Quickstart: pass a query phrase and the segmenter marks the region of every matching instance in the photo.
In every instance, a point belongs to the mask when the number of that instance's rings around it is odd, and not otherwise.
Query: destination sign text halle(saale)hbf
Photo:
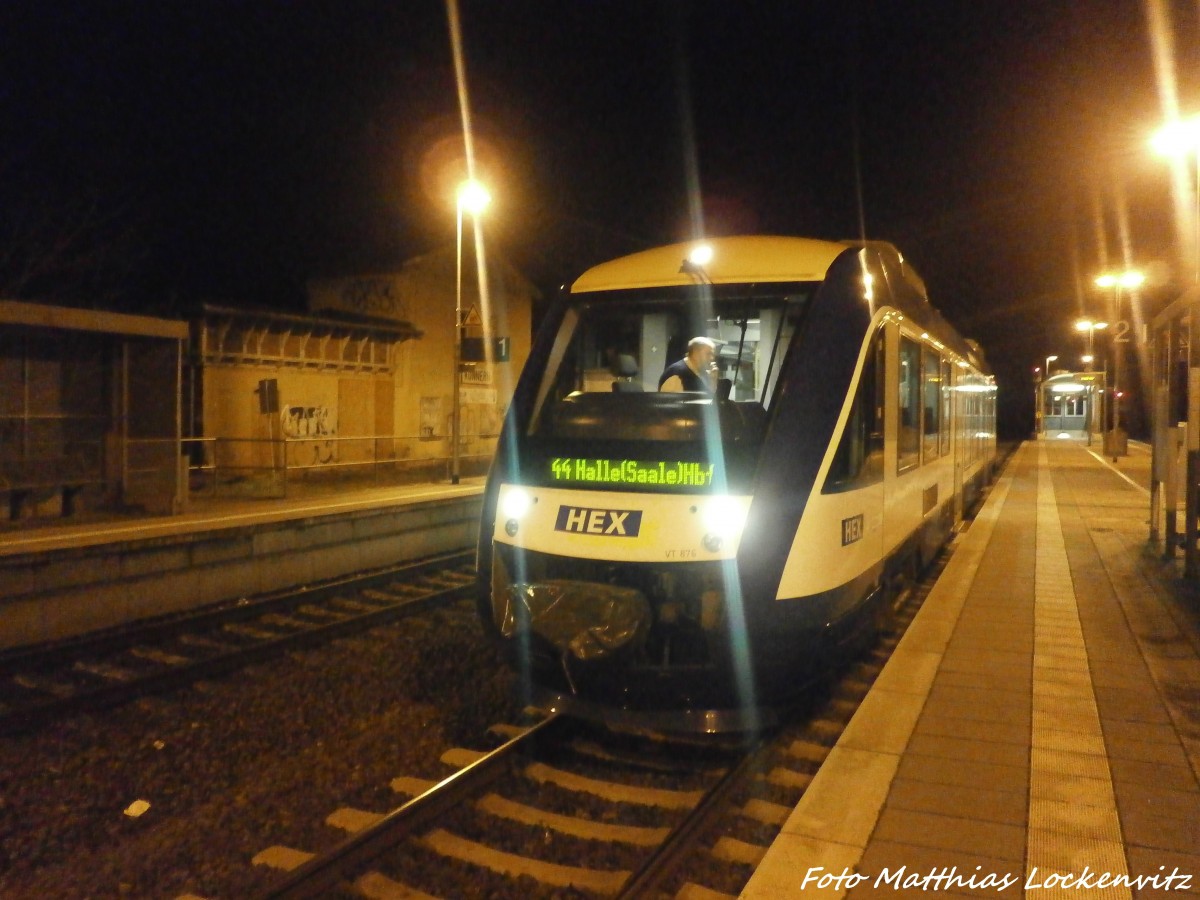
[[[689,461],[662,461],[652,462],[632,460],[618,460],[575,458],[568,457],[551,459],[550,470],[553,480],[581,483],[627,484],[634,485],[660,485],[686,487],[705,487],[713,484],[714,464]]]

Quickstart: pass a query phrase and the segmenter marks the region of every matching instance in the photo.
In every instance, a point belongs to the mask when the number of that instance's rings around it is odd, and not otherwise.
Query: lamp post
[[[1048,413],[1045,407],[1046,401],[1045,395],[1046,391],[1046,382],[1048,382],[1051,376],[1051,371],[1050,364],[1058,359],[1058,355],[1048,355],[1045,359],[1045,366],[1042,391],[1043,399],[1043,431],[1045,431],[1045,424],[1047,415],[1054,410],[1051,402],[1051,408]]]
[[[1035,414],[1037,420],[1037,432],[1045,434],[1046,406],[1046,388],[1050,375],[1050,364],[1058,359],[1058,355],[1047,355],[1045,359],[1045,367],[1041,371],[1041,377],[1037,387]]]
[[[1076,321],[1074,329],[1087,334],[1086,354],[1081,359],[1084,365],[1085,374],[1093,371],[1095,358],[1094,351],[1094,337],[1095,331],[1108,328],[1108,322],[1098,322],[1088,318],[1083,318]],[[1099,416],[1095,415],[1097,408],[1097,402],[1101,395],[1097,395],[1094,381],[1089,381],[1087,396],[1087,439],[1089,447],[1092,442],[1092,433],[1098,423],[1101,432],[1104,425],[1102,408]]]
[[[490,194],[481,183],[472,178],[460,184],[456,195],[457,227],[455,322],[453,337],[453,350],[452,414],[451,483],[457,485],[460,481],[461,378],[462,350],[462,271],[463,219],[465,212],[477,220],[490,201]],[[475,251],[478,257],[478,244]]]
[[[1194,216],[1195,242],[1194,251],[1195,279],[1200,282],[1200,116],[1195,116],[1189,119],[1173,121],[1160,128],[1151,138],[1151,145],[1156,152],[1163,156],[1182,159],[1189,155],[1195,156],[1195,203]]]

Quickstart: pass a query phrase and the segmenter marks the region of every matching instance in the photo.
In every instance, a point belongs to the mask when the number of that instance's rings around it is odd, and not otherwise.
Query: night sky
[[[1200,111],[1200,10],[1194,2],[1137,3],[1130,0],[845,0],[841,2],[662,0],[460,0],[467,78],[480,171],[495,197],[486,222],[489,250],[504,254],[547,292],[603,259],[696,234],[762,233],[885,239],[897,244],[927,281],[933,301],[964,334],[980,340],[1004,382],[1020,392],[1045,355],[1083,352],[1070,324],[1080,312],[1103,312],[1091,278],[1128,256],[1154,273],[1146,302],[1160,306],[1188,283],[1176,237],[1169,166],[1151,154],[1146,141],[1165,116],[1155,66],[1173,74],[1182,113]],[[453,187],[462,172],[462,129],[446,9],[440,0],[73,2],[6,0],[0,9],[0,290],[6,296],[180,315],[199,300],[297,309],[308,278],[383,270],[454,240]],[[1149,25],[1155,11],[1172,26],[1173,58],[1156,62]]]

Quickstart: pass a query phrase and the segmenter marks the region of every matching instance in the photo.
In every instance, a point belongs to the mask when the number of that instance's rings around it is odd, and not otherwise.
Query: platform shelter
[[[1063,372],[1059,371],[1038,383],[1037,410],[1039,435],[1048,438],[1084,438],[1090,441],[1105,429],[1106,372]]]
[[[14,301],[0,301],[0,494],[6,502],[5,518],[11,521],[40,516],[73,515],[88,510],[106,508],[168,514],[180,511],[187,501],[179,451],[181,434],[180,393],[183,348],[187,338],[187,323],[149,317]]]

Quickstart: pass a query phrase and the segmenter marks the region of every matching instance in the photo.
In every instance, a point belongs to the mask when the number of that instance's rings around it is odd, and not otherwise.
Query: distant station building
[[[395,272],[313,281],[308,287],[309,313],[299,315],[207,305],[192,329],[192,371],[187,397],[193,489],[252,496],[280,496],[299,484],[388,483],[447,478],[452,451],[454,327],[458,278],[455,247],[414,258]],[[483,474],[489,465],[502,419],[529,348],[535,287],[511,266],[493,257],[487,262],[488,288],[481,296],[473,258],[467,258],[462,273],[463,362],[460,373],[460,458],[463,475]]]
[[[165,515],[182,510],[187,498],[180,460],[182,360],[188,332],[185,322],[16,301],[0,301],[0,496],[5,500],[4,515],[9,521],[102,509],[131,510]]]

